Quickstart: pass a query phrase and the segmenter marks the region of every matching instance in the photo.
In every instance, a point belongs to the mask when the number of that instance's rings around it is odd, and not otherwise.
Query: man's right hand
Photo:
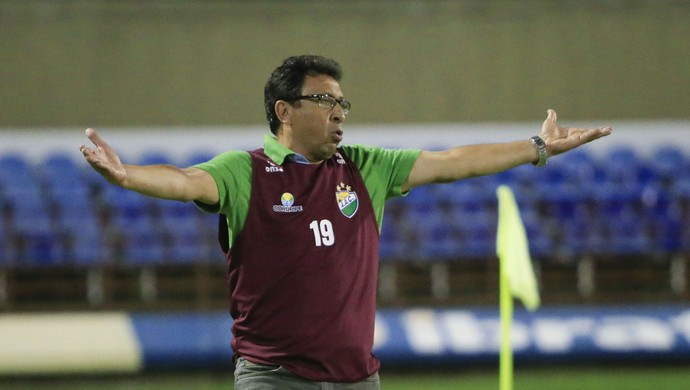
[[[124,188],[157,198],[185,201],[195,200],[210,205],[219,204],[219,192],[214,179],[208,172],[194,167],[182,168],[167,164],[147,165],[123,164],[114,149],[97,134],[95,130],[90,128],[85,131],[87,136],[96,147],[80,146],[80,150],[89,164],[109,182]]]
[[[98,135],[94,129],[90,128],[86,129],[86,137],[94,144],[93,148],[83,145],[80,146],[80,150],[89,164],[100,174],[106,178],[110,182],[120,186],[124,186],[127,174],[126,170],[121,162],[119,157],[112,147]]]

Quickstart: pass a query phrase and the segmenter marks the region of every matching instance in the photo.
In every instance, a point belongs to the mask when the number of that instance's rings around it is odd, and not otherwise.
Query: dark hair
[[[279,100],[291,101],[301,95],[301,91],[306,75],[313,76],[324,74],[329,76],[339,82],[343,74],[340,66],[336,61],[322,56],[314,55],[302,55],[300,56],[293,56],[285,59],[281,65],[274,70],[265,85],[264,92],[264,99],[266,115],[272,133],[276,134],[280,126],[280,122],[275,112],[275,103]]]

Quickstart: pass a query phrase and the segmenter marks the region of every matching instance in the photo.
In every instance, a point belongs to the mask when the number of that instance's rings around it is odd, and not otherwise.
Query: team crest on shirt
[[[351,186],[345,184],[341,182],[340,184],[336,186],[336,198],[337,204],[342,214],[348,218],[352,218],[356,213],[358,209],[359,203],[357,193],[351,190]]]

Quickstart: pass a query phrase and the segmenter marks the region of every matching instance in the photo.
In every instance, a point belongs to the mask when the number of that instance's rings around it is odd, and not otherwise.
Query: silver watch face
[[[541,137],[537,136],[533,136],[531,139],[535,147],[538,156],[538,160],[535,165],[540,167],[546,165],[547,159],[547,152],[545,147],[545,143]]]

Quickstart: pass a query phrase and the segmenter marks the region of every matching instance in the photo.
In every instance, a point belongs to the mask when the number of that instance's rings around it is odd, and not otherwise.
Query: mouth
[[[343,140],[343,134],[344,134],[342,130],[338,130],[332,133],[331,132],[331,137],[334,142],[339,143]]]

